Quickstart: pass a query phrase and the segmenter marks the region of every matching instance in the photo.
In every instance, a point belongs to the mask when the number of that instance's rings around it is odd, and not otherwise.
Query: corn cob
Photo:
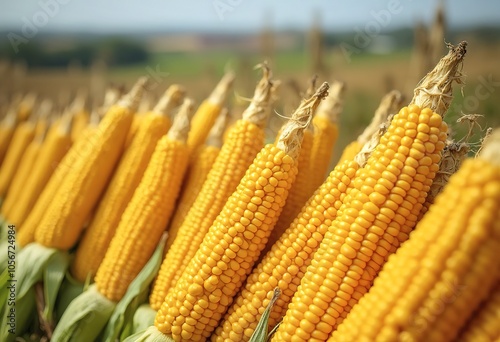
[[[172,337],[176,341],[203,341],[209,337],[251,270],[280,214],[297,171],[297,162],[304,130],[312,118],[312,114],[323,97],[327,94],[329,84],[325,82],[309,100],[303,101],[290,120],[284,127],[277,144],[269,144],[263,148],[245,174],[237,189],[229,199],[210,229],[196,254],[173,290],[169,292],[155,318],[155,327],[162,333]]]
[[[456,174],[451,177],[449,182],[411,236],[389,260],[369,293],[365,295],[333,334],[328,341],[415,341],[444,342],[454,340],[465,322],[496,285],[500,276],[500,268],[490,266],[497,264],[500,245],[500,141],[500,131],[496,131],[478,158],[466,160]]]
[[[170,88],[151,113],[145,114],[130,144],[126,149],[114,173],[109,185],[104,194],[88,227],[85,231],[76,252],[75,258],[71,266],[71,274],[82,283],[90,274],[91,280],[103,259],[109,244],[118,226],[120,219],[140,182],[147,167],[150,159],[160,138],[168,132],[170,125],[170,119],[168,115],[171,109],[171,101],[173,96],[178,97],[177,89]]]
[[[25,193],[25,185],[32,173],[32,171],[35,165],[35,161],[39,153],[45,137],[45,131],[36,135],[30,144],[29,144],[24,152],[11,184],[5,200],[2,205],[2,216],[7,219],[8,222],[12,224],[12,212],[17,206],[19,202],[19,198]]]
[[[187,265],[198,249],[206,233],[223,207],[225,202],[236,188],[246,170],[264,144],[264,127],[269,111],[272,83],[269,79],[270,75],[268,70],[264,67],[264,75],[258,84],[252,102],[243,115],[242,119],[234,127],[215,161],[199,194],[178,231],[175,239],[164,259],[151,293],[149,300],[152,308],[158,310],[169,288],[173,286],[184,270]]]
[[[500,340],[500,326],[498,323],[500,320],[500,282],[497,282],[496,286],[473,315],[461,333],[458,339],[459,342],[487,342]]]
[[[392,121],[364,168],[359,169],[353,182],[353,188],[345,198],[334,221],[328,229],[305,274],[272,341],[326,341],[331,333],[368,289],[387,257],[395,239],[404,239],[404,232],[412,229],[416,223],[417,217],[437,171],[441,151],[444,147],[447,134],[447,125],[441,120],[451,101],[451,84],[457,78],[458,68],[464,56],[467,43],[463,42],[451,50],[426,77],[417,88],[410,106],[402,108]]]
[[[274,327],[282,318],[311,260],[330,224],[335,218],[344,198],[352,187],[352,180],[357,170],[365,164],[367,159],[378,142],[381,135],[387,127],[383,125],[380,131],[376,132],[359,154],[352,160],[347,160],[336,166],[324,182],[307,202],[289,227],[255,268],[247,280],[245,286],[237,297],[212,338],[213,342],[248,341],[254,332],[265,307],[270,303],[274,287],[280,288],[281,295],[274,305],[273,309],[269,317],[269,327]]]
[[[351,160],[359,153],[361,149],[369,140],[374,133],[378,131],[379,126],[385,122],[390,114],[395,114],[401,105],[402,95],[399,91],[393,90],[388,93],[382,98],[371,122],[359,136],[356,140],[347,145],[344,149],[337,163],[338,164],[342,163],[345,160]]]
[[[181,195],[176,206],[175,212],[168,230],[168,236],[163,253],[166,253],[174,241],[178,231],[188,213],[197,197],[219,153],[222,146],[222,136],[227,120],[227,109],[225,108],[218,117],[207,138],[205,145],[194,151],[193,155],[191,158],[191,164],[187,173],[186,178],[182,187]]]
[[[16,201],[16,205],[12,209],[9,220],[13,224],[20,229],[48,181],[54,171],[59,163],[71,146],[71,138],[70,133],[72,121],[72,116],[68,114],[59,125],[53,125],[49,130],[31,171],[30,177],[28,177],[24,186],[24,190]]]
[[[304,132],[300,154],[298,160],[298,172],[293,185],[289,192],[287,201],[277,222],[273,230],[272,230],[266,246],[262,253],[266,253],[285,231],[307,201],[313,192],[312,190],[311,181],[311,152],[313,145],[313,136],[312,127],[310,125]]]
[[[95,279],[98,291],[108,299],[117,302],[122,298],[130,284],[150,258],[171,216],[189,158],[186,140],[193,107],[193,101],[186,98],[169,132],[159,140],[142,179],[124,213],[104,258],[98,269]]]
[[[53,201],[48,207],[35,232],[35,241],[44,246],[67,250],[75,244],[79,237],[86,219],[105,187],[122,152],[127,132],[132,121],[132,117],[145,85],[147,79],[140,79],[131,91],[115,105],[110,108],[100,123],[95,135],[91,136],[87,142],[89,148],[85,149],[77,161],[71,166],[72,170],[67,174],[55,195]]]
[[[153,113],[158,110],[156,109],[162,107],[161,111],[166,115],[169,120],[173,109],[181,104],[185,95],[186,91],[181,85],[173,84],[167,89],[165,93],[161,98],[155,109],[153,109]],[[143,97],[143,101],[141,101],[141,105],[137,113],[134,115],[132,123],[127,136],[125,145],[127,149],[130,144],[131,144],[135,135],[141,124],[141,122],[146,116],[148,110],[145,104],[150,105],[144,100],[148,97]]]
[[[234,75],[231,71],[224,75],[208,98],[201,103],[194,116],[192,121],[191,130],[188,137],[188,145],[191,151],[193,151],[205,142],[207,136],[216,119],[219,115],[222,109],[229,90],[234,80]]]
[[[66,153],[64,150],[59,150],[57,143],[51,144],[52,148],[50,153],[56,156],[62,153],[60,162],[55,166],[47,160],[42,166],[40,173],[45,180],[46,184],[38,183],[40,196],[33,196],[32,209],[26,217],[19,230],[22,226],[22,230],[18,233],[17,240],[18,244],[22,247],[35,241],[35,231],[52,201],[65,177],[72,170],[72,166],[78,161],[88,148],[88,143],[97,132],[100,119],[99,111],[106,106],[106,101],[104,106],[99,109],[95,109],[91,112],[89,124],[82,133],[80,137],[71,147]],[[48,139],[52,139],[53,134],[58,139],[61,133],[65,135],[66,130],[70,129],[71,121],[67,121],[70,115],[67,111],[63,116],[57,119],[52,123],[52,127],[48,134]],[[51,170],[54,169],[53,173],[45,174],[43,170]],[[60,133],[58,127],[61,127],[62,131]],[[109,89],[106,95],[110,94]],[[62,144],[67,140],[63,139]]]
[[[73,170],[71,168],[78,160],[88,147],[88,142],[93,135],[97,133],[97,125],[91,124],[85,130],[79,140],[76,141],[62,158],[55,170],[53,174],[44,174],[48,181],[45,185],[40,183],[40,196],[34,198],[33,207],[27,216],[25,220],[18,229],[17,242],[22,247],[35,241],[35,231],[60,187],[60,185],[68,173]],[[47,165],[42,169],[46,170],[52,165]]]
[[[18,124],[13,135],[11,143],[9,144],[9,148],[6,154],[0,170],[0,198],[4,197],[7,193],[17,170],[22,159],[22,157],[26,149],[33,139],[35,134],[35,124],[31,119]]]
[[[343,101],[345,89],[345,83],[334,81],[331,85],[331,89],[328,97],[319,105],[317,113],[313,119],[314,133],[314,140],[311,155],[310,169],[311,175],[310,174],[311,193],[315,191],[317,187],[322,184],[328,172],[335,144],[337,140],[339,132],[338,124],[339,116],[343,108]]]

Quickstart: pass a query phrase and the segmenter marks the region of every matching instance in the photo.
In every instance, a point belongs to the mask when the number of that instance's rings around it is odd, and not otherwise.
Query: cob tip
[[[177,84],[173,84],[169,86],[156,105],[153,110],[153,112],[159,113],[163,115],[168,115],[172,109],[180,105],[182,102],[186,93],[186,89],[182,86]]]
[[[88,92],[85,88],[80,88],[77,92],[74,100],[73,101],[71,105],[71,111],[76,113],[83,110],[85,106],[86,101]]]
[[[178,112],[175,116],[171,127],[167,134],[170,139],[185,142],[187,138],[190,127],[190,122],[194,113],[194,101],[190,98],[185,98]]]
[[[74,116],[77,112],[66,109],[63,113],[62,115],[60,124],[59,124],[58,128],[63,135],[67,135],[70,134],[72,125],[73,123]]]
[[[333,81],[330,86],[329,95],[321,103],[318,108],[317,116],[325,117],[334,123],[338,122],[339,114],[342,113],[344,96],[346,88],[346,83],[339,81]]]
[[[132,112],[136,111],[139,105],[141,98],[146,87],[150,79],[148,76],[143,76],[138,79],[129,92],[122,97],[118,103],[119,106],[129,108]]]
[[[282,132],[279,137],[276,146],[295,159],[297,159],[299,154],[304,131],[311,121],[312,117],[320,102],[324,98],[328,96],[329,84],[325,81],[309,99],[304,100],[295,111],[287,122],[283,125]]]
[[[418,84],[414,91],[414,96],[410,104],[415,104],[422,108],[429,108],[443,117],[450,105],[452,100],[452,82],[463,83],[461,71],[459,71],[466,53],[467,41],[462,41],[456,47],[448,43],[449,52],[438,63],[435,68],[426,75]]]
[[[275,93],[274,82],[272,80],[272,72],[266,62],[257,65],[255,68],[261,68],[263,73],[262,77],[258,83],[255,90],[254,95],[249,105],[242,114],[242,119],[250,122],[260,127],[264,126],[269,115],[269,109]]]
[[[372,136],[378,132],[381,125],[383,125],[387,122],[389,115],[397,113],[398,109],[402,104],[403,96],[401,92],[397,90],[393,90],[388,93],[384,95],[378,107],[375,112],[373,119],[363,132],[357,139],[358,143],[362,145],[366,144],[367,142],[371,140]]]
[[[223,136],[229,117],[229,111],[225,106],[221,111],[214,124],[210,131],[205,143],[207,146],[222,147],[223,141]]]
[[[211,103],[220,106],[222,106],[226,98],[228,93],[232,86],[235,78],[235,75],[233,71],[227,71],[223,76],[210,95],[207,100]]]
[[[354,158],[355,162],[361,167],[364,167],[373,152],[376,148],[379,143],[380,139],[386,132],[389,127],[392,120],[394,114],[389,114],[384,118],[386,119],[382,124],[378,125],[376,130],[372,131],[372,135],[368,138],[366,142],[364,142],[362,147],[360,151]]]

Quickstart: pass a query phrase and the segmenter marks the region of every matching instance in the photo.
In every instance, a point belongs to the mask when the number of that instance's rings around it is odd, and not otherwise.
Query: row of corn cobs
[[[500,130],[490,131],[476,157],[465,159],[469,146],[451,141],[443,117],[451,103],[452,83],[458,79],[467,44],[463,42],[453,48],[417,86],[411,104],[400,109],[401,95],[395,90],[384,97],[370,125],[357,140],[347,146],[334,169],[325,177],[338,132],[337,119],[342,110],[343,84],[336,82],[310,90],[278,134],[274,143],[264,146],[265,130],[278,84],[266,64],[252,100],[239,119],[229,124],[223,106],[234,76],[228,72],[193,116],[193,104],[181,86],[171,85],[151,112],[134,114],[148,83],[141,78],[125,96],[110,91],[103,106],[89,115],[84,110],[79,96],[69,110],[49,124],[50,105],[41,103],[36,121],[29,114],[32,100],[14,101],[0,127],[0,194],[3,198],[0,289],[1,341],[14,341],[17,336],[56,341],[340,341],[499,341],[500,329]],[[8,225],[15,225],[14,243]]]

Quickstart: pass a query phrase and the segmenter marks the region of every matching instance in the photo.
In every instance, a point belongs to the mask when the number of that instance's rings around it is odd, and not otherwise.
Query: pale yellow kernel
[[[436,147],[437,145],[433,143],[429,142],[425,142],[424,145],[427,153],[433,153],[436,149]]]
[[[429,126],[438,127],[440,127],[442,123],[442,118],[439,114],[435,113],[434,113],[430,116],[429,121]]]
[[[266,178],[270,178],[271,177],[273,173],[271,169],[267,168],[266,167],[263,171],[262,169],[261,175]]]
[[[419,132],[417,135],[416,139],[419,140],[424,143],[429,141],[430,137],[429,134],[425,133],[423,133]]]
[[[418,114],[417,115],[421,113],[421,109],[418,105],[414,104],[412,104],[408,106],[408,109],[409,115],[416,114]],[[412,120],[410,121],[417,122],[413,120]]]
[[[203,294],[203,288],[200,284],[196,283],[192,283],[189,287],[188,289],[188,293],[193,296],[196,296],[201,294],[202,292]]]
[[[406,136],[401,139],[401,146],[403,146],[409,148],[411,147],[413,143],[413,139],[409,137]],[[407,155],[407,153],[404,154]]]
[[[384,203],[386,198],[381,194],[377,192],[374,192],[369,195],[369,197],[370,201],[376,205],[380,205]]]
[[[340,252],[344,255],[351,259],[355,258],[356,254],[356,250],[346,243],[344,243],[341,248]]]

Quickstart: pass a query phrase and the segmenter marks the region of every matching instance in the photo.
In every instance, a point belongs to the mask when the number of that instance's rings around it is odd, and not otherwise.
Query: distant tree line
[[[85,67],[90,66],[95,59],[103,60],[109,66],[117,66],[143,63],[147,61],[149,57],[148,51],[142,43],[121,38],[110,38],[99,40],[92,40],[84,42],[75,41],[70,47],[58,49],[48,49],[42,41],[34,40],[19,47],[16,52],[7,41],[0,45],[0,58],[5,58],[14,61],[24,61],[28,67],[66,67],[70,64],[77,63]]]

